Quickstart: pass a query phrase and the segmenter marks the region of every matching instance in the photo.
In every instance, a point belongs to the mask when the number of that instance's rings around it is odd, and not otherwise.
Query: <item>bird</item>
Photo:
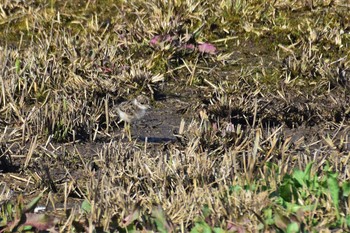
[[[125,101],[118,105],[116,109],[120,119],[121,120],[128,123],[131,123],[140,119],[145,115],[147,110],[150,109],[149,100],[148,96],[143,95],[139,95],[134,99],[130,101]]]
[[[150,109],[150,100],[147,96],[143,95],[138,95],[135,99],[123,102],[119,104],[116,108],[112,110],[111,115],[113,117],[117,115],[118,115],[120,120],[118,123],[119,123],[124,120],[125,125],[125,129],[128,133],[129,140],[131,140],[130,124],[139,120],[144,117],[148,109]]]

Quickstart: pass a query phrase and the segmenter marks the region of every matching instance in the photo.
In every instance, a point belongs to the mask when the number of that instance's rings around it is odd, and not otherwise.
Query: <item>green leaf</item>
[[[295,170],[292,175],[293,178],[297,181],[298,185],[298,187],[300,187],[307,186],[305,182],[304,181],[305,174],[304,172],[299,170]]]
[[[225,233],[226,231],[221,228],[215,227],[214,229],[213,227],[213,232],[216,233]]]
[[[305,177],[304,175],[304,180],[309,181],[311,176],[311,172],[312,166],[314,162],[310,162],[306,167],[304,173]]]
[[[195,223],[195,225],[191,230],[190,232],[193,233],[210,233],[212,232],[210,227],[206,222],[202,221]]]
[[[135,233],[140,231],[136,230],[136,226],[133,224],[131,224],[126,227],[126,232],[131,233]]]
[[[7,220],[6,216],[2,216],[4,217],[0,217],[0,228],[1,228],[7,225]]]
[[[284,205],[285,205],[287,210],[290,212],[295,213],[300,209],[303,211],[314,211],[316,209],[316,205],[300,205],[295,203],[285,202],[284,201]]]
[[[7,215],[12,216],[13,216],[13,206],[9,201],[6,205],[6,207]],[[8,217],[6,215],[3,217]]]
[[[336,210],[337,217],[339,220],[340,215],[339,214],[339,197],[340,189],[338,183],[338,179],[337,181],[338,174],[329,172],[328,175],[327,181],[328,187],[328,189],[330,193],[331,197],[333,201],[334,206]]]
[[[273,211],[272,208],[268,208],[264,210],[263,213],[264,220],[267,225],[270,225],[274,223],[273,215]]]
[[[294,199],[295,201],[298,197],[298,194],[296,190],[295,183],[291,177],[291,176],[287,174],[287,175],[284,176],[283,181],[278,190],[279,190],[279,195],[286,201],[290,202]]]
[[[33,212],[41,198],[42,198],[43,194],[42,192],[41,194],[40,194],[36,197],[29,203],[28,203],[24,209],[23,213],[24,211],[24,213]]]
[[[305,171],[295,170],[293,173],[292,177],[297,181],[299,185],[303,187],[307,187],[310,188],[309,185],[310,181],[311,183],[310,177],[311,179],[311,171],[313,163],[314,162],[311,162],[306,166]]]
[[[156,224],[158,232],[162,232],[166,233],[167,232],[171,232],[173,231],[171,223],[168,222],[165,214],[164,211],[160,205],[156,206],[158,207],[153,207],[152,212],[152,216],[154,219],[154,221]]]
[[[350,215],[347,215],[346,218],[346,223],[349,228],[350,226]]]
[[[300,229],[298,223],[294,222],[290,223],[287,227],[286,232],[289,233],[295,233],[300,232]]]
[[[24,231],[29,231],[33,229],[33,227],[29,225],[24,225],[26,226],[23,226],[21,230]]]
[[[91,211],[91,204],[85,199],[81,205],[81,209],[86,213],[90,213]]]
[[[202,211],[204,218],[205,218],[209,217],[211,213],[211,210],[207,204],[206,204],[202,207]]]
[[[330,165],[328,160],[327,162],[326,160],[324,167],[323,166],[324,170],[324,171],[328,172],[326,171],[331,171]]]
[[[15,67],[16,73],[19,73],[20,69],[20,60],[17,58],[15,62]]]
[[[256,184],[254,183],[250,184],[248,184],[244,186],[244,190],[249,191],[255,191],[257,188]]]
[[[231,186],[230,186],[229,190],[231,195],[233,193],[238,193],[243,190],[241,186],[237,185],[233,185]]]
[[[350,193],[350,182],[343,182],[342,186],[343,194],[344,197],[349,197]]]

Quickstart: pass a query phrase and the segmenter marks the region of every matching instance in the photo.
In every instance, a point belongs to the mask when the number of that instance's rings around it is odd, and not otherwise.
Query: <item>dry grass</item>
[[[350,129],[349,70],[350,20],[348,15],[349,5],[344,1],[222,1],[176,0],[166,3],[157,0],[125,2],[124,1],[60,1],[4,1],[0,8],[0,65],[0,177],[0,231],[25,231],[21,225],[31,225],[39,230],[64,231],[123,231],[200,232],[204,229],[233,232],[279,232],[318,231],[327,229],[348,231],[350,226],[349,174]],[[159,136],[156,126],[139,130],[133,142],[122,141],[121,128],[109,114],[109,108],[141,93],[152,97],[153,111],[145,122],[157,121],[155,112],[170,109],[184,118],[174,138],[172,134]],[[57,216],[45,222],[44,227],[29,223],[42,216],[32,214],[32,205],[22,207],[34,197],[40,197],[34,205],[43,205],[47,207],[46,215]],[[202,52],[198,47],[204,42],[210,42],[219,52]],[[174,124],[175,116],[170,115],[161,119],[161,124]],[[141,140],[148,131],[153,139],[166,138],[156,142]],[[156,45],[149,43],[156,36],[161,36],[162,40]],[[24,223],[19,221],[21,212],[29,219]]]

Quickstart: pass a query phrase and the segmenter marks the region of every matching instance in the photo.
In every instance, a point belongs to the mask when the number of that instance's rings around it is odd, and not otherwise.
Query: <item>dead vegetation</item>
[[[350,22],[347,2],[336,1],[254,1],[139,1],[107,1],[4,1],[0,8],[0,107],[0,232],[26,231],[25,225],[32,226],[31,230],[104,232],[119,231],[201,232],[205,230],[217,232],[297,232],[329,230],[348,231],[350,226],[349,199],[350,106],[349,93],[350,84],[349,63]],[[142,122],[133,126],[134,141],[122,140],[122,127],[109,114],[112,107],[141,93],[152,98],[152,109]],[[34,212],[35,206],[46,206],[43,213]]]

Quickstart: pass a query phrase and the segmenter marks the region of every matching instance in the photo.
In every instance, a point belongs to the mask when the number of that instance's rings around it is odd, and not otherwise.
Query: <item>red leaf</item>
[[[194,50],[195,49],[195,45],[193,44],[184,44],[180,47],[183,49],[188,50]]]
[[[154,36],[150,41],[150,45],[152,46],[156,46],[160,44],[158,43],[161,43],[163,39],[163,36],[159,35]]]
[[[214,54],[216,54],[217,50],[217,49],[213,44],[209,43],[203,43],[199,45],[198,46],[198,50],[203,53]]]
[[[171,44],[176,38],[176,36],[171,36],[170,34],[167,34],[163,35],[157,35],[152,38],[149,43],[150,43],[150,45],[154,47],[159,46],[163,43],[163,44],[168,43],[166,44],[170,43]]]
[[[58,219],[52,216],[51,216],[44,214],[26,213],[26,220],[24,224],[22,225],[29,225],[34,227],[39,230],[46,230],[53,227],[58,221]]]

